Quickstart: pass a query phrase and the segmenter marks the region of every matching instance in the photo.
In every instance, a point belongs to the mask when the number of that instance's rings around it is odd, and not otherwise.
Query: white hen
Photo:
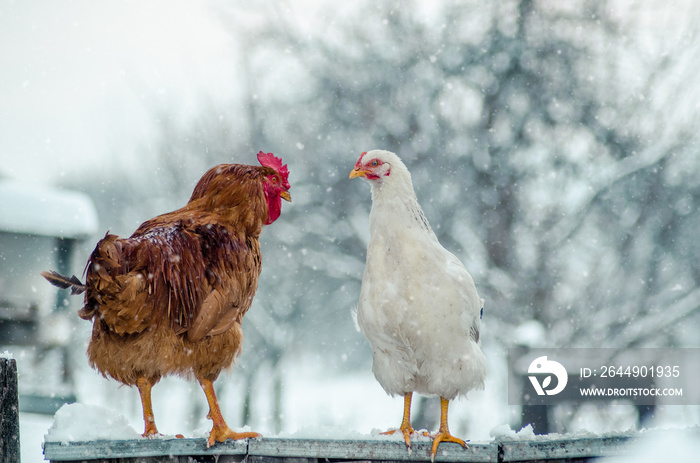
[[[387,151],[375,150],[361,154],[349,178],[363,177],[371,184],[372,206],[370,217],[370,237],[357,314],[358,325],[371,345],[373,357],[373,373],[388,395],[404,395],[404,417],[398,431],[402,432],[409,452],[411,447],[410,437],[414,432],[410,422],[410,406],[413,392],[441,397],[441,427],[434,437],[431,455],[433,460],[440,442],[456,442],[466,447],[465,442],[452,436],[449,432],[447,418],[449,401],[474,389],[483,389],[487,363],[479,345],[480,321],[483,305],[472,278],[462,263],[440,244],[417,201],[409,171],[397,155]]]

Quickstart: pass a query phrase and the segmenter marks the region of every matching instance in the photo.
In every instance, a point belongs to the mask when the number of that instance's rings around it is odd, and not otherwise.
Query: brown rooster
[[[222,417],[213,386],[221,371],[231,365],[241,349],[242,335],[241,322],[254,297],[261,268],[261,253],[258,239],[263,227],[275,221],[280,215],[281,199],[290,200],[287,166],[271,153],[259,152],[258,157],[261,167],[236,164],[223,164],[210,169],[198,182],[188,203],[182,208],[146,221],[127,239],[108,234],[97,244],[87,263],[85,285],[75,277],[68,278],[55,272],[42,272],[43,276],[54,285],[71,289],[73,294],[85,293],[84,307],[78,312],[81,318],[94,321],[92,335],[87,351],[90,364],[104,375],[130,386],[137,385],[141,398],[145,425],[144,438],[158,435],[151,403],[151,389],[163,376],[172,374],[196,378],[204,390],[210,409],[208,416],[214,423],[206,445],[231,439],[259,437],[255,432],[232,432]]]

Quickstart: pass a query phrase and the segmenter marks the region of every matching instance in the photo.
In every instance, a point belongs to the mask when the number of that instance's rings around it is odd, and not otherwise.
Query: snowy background
[[[267,436],[311,426],[330,426],[366,433],[399,425],[403,401],[387,397],[371,376],[369,350],[350,317],[358,295],[368,237],[369,187],[346,179],[360,152],[376,148],[397,151],[412,172],[417,196],[442,243],[466,264],[486,301],[482,340],[490,364],[488,389],[450,407],[453,434],[481,441],[497,425],[519,426],[519,409],[506,405],[506,349],[525,342],[536,347],[700,347],[700,278],[700,159],[697,129],[700,118],[700,6],[694,1],[536,1],[532,0],[367,2],[268,1],[264,2],[124,1],[0,1],[0,179],[81,191],[94,200],[100,221],[97,233],[81,243],[73,271],[80,276],[87,255],[104,231],[128,235],[144,220],[182,205],[205,169],[220,162],[254,163],[258,150],[275,152],[289,165],[294,203],[284,205],[281,219],[262,233],[263,271],[256,300],[244,323],[246,339],[238,367],[216,382],[224,413],[231,427],[247,425]],[[81,403],[114,409],[142,432],[139,395],[89,370],[84,354],[90,327],[73,315],[81,302],[74,297],[53,329],[57,340],[34,346],[4,346],[18,361],[21,390],[70,387]],[[154,408],[161,433],[193,435],[208,428],[205,398],[197,385],[172,377],[154,387]],[[557,409],[555,422],[558,432],[626,430],[636,425],[635,408],[591,403]],[[16,297],[54,301],[44,280],[7,265],[8,256],[28,252],[39,268],[52,268],[51,248],[13,249],[0,248],[0,292],[12,293],[6,282],[21,277],[27,291]],[[42,461],[40,444],[54,417],[23,413],[21,420],[23,462]],[[700,406],[669,406],[658,409],[654,426],[699,425]],[[438,419],[434,400],[416,400],[417,427],[435,428]],[[70,378],[64,378],[56,365],[69,365]],[[68,347],[57,353],[45,345],[63,344]]]

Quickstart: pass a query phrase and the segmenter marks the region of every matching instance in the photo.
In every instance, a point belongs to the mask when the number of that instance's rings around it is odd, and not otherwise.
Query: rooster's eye
[[[272,176],[274,177],[272,177],[272,182],[274,182],[274,183],[278,182],[278,181],[277,177]]]

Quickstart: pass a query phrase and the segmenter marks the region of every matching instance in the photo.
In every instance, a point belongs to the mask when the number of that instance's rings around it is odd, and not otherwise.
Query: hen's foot
[[[432,437],[429,433],[424,431],[422,432],[417,432],[410,425],[406,427],[403,426],[397,429],[390,430],[385,432],[382,432],[381,435],[392,435],[400,431],[403,434],[405,443],[408,451],[409,455],[411,454],[412,445],[411,440],[411,436],[414,434]]]
[[[410,456],[411,450],[411,435],[416,432],[410,425],[406,426],[402,426],[399,428],[380,433],[383,435],[392,435],[398,432],[402,433],[404,437],[405,444],[407,448]]]
[[[464,448],[468,448],[468,447],[464,440],[459,439],[451,435],[448,426],[448,410],[449,400],[441,396],[441,418],[439,430],[433,437],[433,443],[431,451],[431,462],[433,462],[439,445],[442,442],[451,442],[459,444]]]
[[[432,448],[431,453],[431,462],[433,462],[439,445],[442,442],[450,442],[460,444],[463,448],[468,448],[468,446],[464,440],[455,437],[450,434],[449,431],[439,431],[436,435],[432,436],[433,440]]]
[[[391,430],[381,433],[383,435],[392,435],[397,432],[401,431],[402,432],[409,456],[411,455],[411,435],[417,432],[412,427],[410,421],[410,410],[412,398],[412,392],[404,393],[404,411],[402,423],[398,429]],[[427,433],[423,433],[423,435],[428,435]]]
[[[207,447],[211,447],[217,442],[224,442],[228,439],[237,440],[248,438],[257,438],[262,437],[261,434],[253,432],[236,432],[232,430],[226,426],[218,426],[214,425],[207,441]]]

